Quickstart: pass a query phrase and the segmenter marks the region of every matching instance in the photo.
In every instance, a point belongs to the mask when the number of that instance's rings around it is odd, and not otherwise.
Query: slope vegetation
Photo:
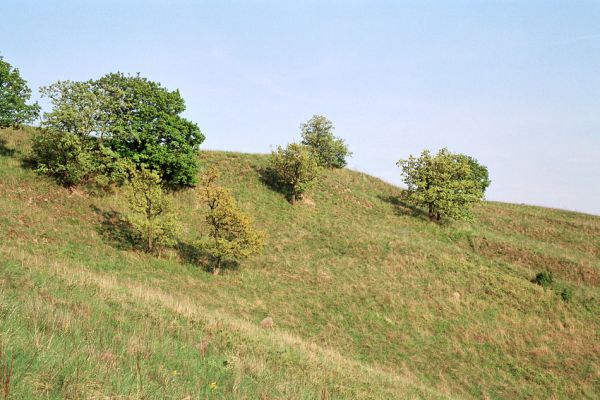
[[[100,197],[59,187],[50,180],[36,175],[26,164],[30,135],[27,131],[4,130],[0,132],[0,394],[12,399],[65,398],[190,399],[200,398],[299,399],[368,398],[546,398],[599,397],[600,388],[600,218],[572,212],[489,202],[477,208],[475,223],[438,225],[398,200],[400,189],[370,176],[346,169],[328,172],[307,199],[293,207],[260,180],[266,156],[219,152],[202,152],[202,163],[220,168],[223,184],[232,189],[241,207],[255,218],[257,227],[269,234],[264,253],[213,277],[202,268],[203,257],[189,244],[202,233],[203,219],[196,206],[194,189],[175,194],[184,230],[179,245],[157,257],[141,253],[130,244],[127,227],[118,220],[127,207],[120,192]],[[539,271],[552,271],[555,281],[547,289],[530,282]],[[259,322],[269,315],[275,320],[273,329],[262,329]],[[565,287],[574,293],[569,303],[559,296]]]

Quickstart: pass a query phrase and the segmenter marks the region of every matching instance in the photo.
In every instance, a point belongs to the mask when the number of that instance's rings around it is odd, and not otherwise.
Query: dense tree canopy
[[[315,154],[320,166],[327,168],[343,168],[346,164],[346,158],[352,155],[343,139],[335,137],[333,134],[334,127],[331,121],[324,116],[314,115],[311,119],[301,125],[302,144],[308,146]]]
[[[478,183],[482,193],[486,193],[485,192],[491,183],[489,176],[488,170],[486,166],[482,165],[473,157],[464,155],[459,155],[466,159],[469,164],[471,169],[472,179]]]
[[[406,197],[409,202],[418,206],[427,207],[428,215],[431,220],[439,220],[443,217],[454,219],[469,219],[471,215],[470,210],[472,205],[482,200],[485,189],[489,183],[487,176],[487,169],[472,158],[461,154],[454,154],[443,148],[434,156],[427,150],[423,151],[420,157],[411,156],[407,159],[398,161],[398,166],[402,168],[402,173],[407,186]]]
[[[85,141],[94,143],[93,148],[109,148],[121,157],[132,161],[138,168],[146,166],[159,172],[166,184],[173,185],[195,185],[198,167],[197,152],[204,138],[197,125],[179,116],[185,109],[185,102],[178,91],[170,91],[164,88],[160,84],[139,76],[127,76],[121,73],[111,73],[97,80],[91,80],[84,82],[60,81],[41,89],[41,93],[51,101],[53,108],[51,112],[45,113],[42,125],[47,131],[73,134]]]
[[[18,126],[25,123],[31,122],[39,116],[40,106],[36,103],[29,105],[27,103],[31,96],[31,91],[26,82],[20,75],[20,71],[7,62],[0,56],[0,127]]]

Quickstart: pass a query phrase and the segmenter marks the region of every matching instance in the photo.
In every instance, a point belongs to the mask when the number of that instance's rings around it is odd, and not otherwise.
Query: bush
[[[570,302],[572,299],[572,290],[568,288],[563,288],[560,294],[563,301],[568,302]]]
[[[62,133],[54,131],[39,131],[34,135],[32,146],[33,158],[37,167],[37,171],[54,177],[58,182],[66,186],[76,185],[88,180],[91,176],[96,167],[96,161],[87,142],[80,137],[70,133]]]
[[[32,144],[32,157],[38,172],[51,176],[64,186],[72,186],[82,184],[92,184],[105,191],[113,183],[121,184],[125,181],[131,168],[131,164],[109,148],[102,145],[93,138],[85,138],[68,132],[64,133],[51,130],[39,130],[34,134]]]
[[[533,282],[543,287],[547,287],[553,283],[553,276],[551,272],[547,271],[543,271],[538,273],[537,273],[534,279],[533,278]]]
[[[306,146],[296,143],[291,143],[285,148],[278,146],[276,150],[271,154],[269,169],[269,174],[273,180],[273,183],[287,194],[292,205],[309,189],[313,186],[320,172],[320,168],[317,159],[311,150]]]

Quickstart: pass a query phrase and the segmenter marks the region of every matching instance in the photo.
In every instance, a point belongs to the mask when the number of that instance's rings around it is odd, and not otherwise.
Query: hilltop
[[[27,165],[30,131],[0,131],[0,384],[12,399],[57,398],[245,398],[249,399],[302,398],[546,398],[599,397],[600,381],[600,217],[538,207],[486,202],[476,208],[473,223],[437,224],[399,200],[400,189],[371,176],[346,169],[328,171],[304,201],[294,206],[262,182],[260,172],[267,162],[265,155],[204,151],[200,154],[202,166],[214,165],[222,172],[222,183],[232,190],[241,208],[254,217],[257,227],[268,234],[264,252],[215,277],[196,263],[198,256],[189,245],[203,227],[192,188],[175,193],[176,207],[185,227],[179,245],[157,257],[138,252],[127,240],[127,232],[118,217],[127,209],[120,191],[100,197],[58,186],[50,179],[36,175]],[[552,271],[555,280],[548,289],[531,282],[540,271]],[[270,315],[275,327],[263,330],[259,322]],[[564,301],[559,293],[566,288],[573,292],[571,302]]]

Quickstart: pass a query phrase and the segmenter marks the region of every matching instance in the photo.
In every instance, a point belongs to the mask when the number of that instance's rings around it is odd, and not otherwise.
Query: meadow
[[[600,398],[600,216],[522,205],[486,202],[476,207],[474,222],[431,223],[423,212],[402,202],[401,189],[365,174],[347,169],[329,170],[301,202],[293,206],[260,178],[268,156],[203,150],[200,155],[202,167],[215,166],[221,171],[223,185],[231,189],[242,209],[254,218],[256,227],[268,235],[263,253],[225,269],[218,277],[207,272],[205,257],[191,245],[205,228],[194,188],[175,192],[175,204],[184,228],[178,244],[157,256],[143,253],[131,241],[127,226],[119,222],[128,205],[120,190],[102,196],[61,187],[49,178],[37,175],[28,164],[31,129],[0,131],[0,399],[198,399],[211,398],[266,399],[517,398]],[[531,281],[541,271],[551,271],[555,281],[547,288]],[[272,329],[261,328],[260,322],[270,315],[275,323]],[[568,302],[560,294],[566,289],[573,294]]]

